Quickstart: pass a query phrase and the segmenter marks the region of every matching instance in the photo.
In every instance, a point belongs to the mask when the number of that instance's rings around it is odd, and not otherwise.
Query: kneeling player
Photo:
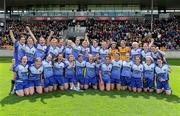
[[[170,69],[168,65],[163,63],[163,62],[162,58],[158,58],[157,61],[158,66],[155,67],[155,71],[157,75],[157,81],[156,79],[157,83],[157,93],[162,93],[163,91],[164,89],[166,94],[167,95],[171,95],[171,90],[169,86],[169,75],[168,77],[170,70]]]
[[[63,54],[59,54],[57,60],[54,64],[53,66],[54,66],[53,70],[54,78],[54,90],[57,90],[57,87],[61,88],[60,89],[60,90],[64,90],[64,72],[65,64],[63,62]]]
[[[41,61],[41,57],[40,59],[39,57],[35,59],[35,63],[29,68],[30,73],[29,78],[29,84],[30,88],[29,88],[31,96],[32,95],[33,95],[35,90],[33,89],[36,88],[36,92],[39,94],[42,94],[42,88],[41,81],[43,70],[42,62]]]
[[[141,61],[139,56],[136,56],[135,58],[135,62],[132,66],[132,73],[131,86],[133,90],[133,92],[137,92],[135,91],[140,92],[142,91],[142,83],[143,69],[143,65],[139,63],[141,62]]]
[[[17,76],[15,80],[15,86],[16,84],[15,91],[16,89],[15,93],[19,96],[29,95],[29,89],[28,74],[28,68],[29,66],[27,64],[27,57],[25,56],[24,55],[21,59],[21,64],[18,65],[15,70]]]
[[[105,58],[105,62],[101,64],[101,67],[99,72],[100,82],[100,83],[104,83],[100,85],[102,85],[100,88],[101,91],[104,91],[104,89],[108,91],[110,91],[110,82],[111,80],[110,79],[112,68],[111,60],[109,56],[106,56]]]
[[[155,65],[156,64],[152,63],[152,59],[153,60],[151,56],[146,56],[145,59],[146,59],[146,63],[143,64],[144,68],[144,72],[143,87],[145,92],[147,92],[149,89],[149,92],[153,92],[154,90],[154,73]]]
[[[120,81],[121,71],[122,61],[120,59],[119,54],[116,53],[114,56],[115,59],[111,61],[113,62],[111,62],[112,66],[111,79],[111,90],[115,90],[114,89],[116,85],[116,89],[119,90],[121,89],[121,79]]]

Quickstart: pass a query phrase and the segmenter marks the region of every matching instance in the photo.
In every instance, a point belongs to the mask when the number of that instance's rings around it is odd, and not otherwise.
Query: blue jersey
[[[131,57],[133,62],[135,62],[136,55],[137,57],[138,55],[141,59],[141,48],[136,48],[138,49],[131,49],[131,53],[130,51]]]
[[[25,65],[19,64],[15,69],[17,77],[16,76],[16,80],[27,80],[28,78],[28,70],[29,66],[27,65],[23,66]]]
[[[169,69],[170,70],[169,66],[166,64],[161,67],[157,66],[155,67],[155,71],[157,75],[158,79],[162,79],[167,80],[169,79],[168,74]]]
[[[53,72],[55,77],[58,76],[63,76],[64,75],[64,71],[65,65],[63,62],[55,62],[53,66],[55,66],[53,68]]]
[[[59,52],[59,48],[57,47],[49,46],[48,53],[49,54],[53,55],[52,56],[52,58],[54,58],[58,56]]]
[[[29,80],[37,80],[41,78],[41,74],[43,73],[43,66],[41,66],[38,68],[35,67],[35,65],[32,65],[29,69],[30,73],[29,78]]]
[[[92,78],[96,77],[96,65],[93,61],[92,63],[90,62],[86,62],[86,75],[87,77]]]
[[[138,65],[134,64],[132,66],[132,77],[137,78],[141,78],[142,77],[143,69],[143,65],[141,64]]]
[[[109,55],[110,52],[109,49],[105,49],[101,48],[99,52],[100,53],[101,61],[104,62],[105,62],[105,58],[108,54]]]
[[[44,77],[44,78],[48,78],[53,77],[53,68],[52,61],[50,61],[45,60],[43,61],[42,62],[43,67],[44,71],[43,73]]]
[[[41,57],[39,58],[44,59],[46,55],[47,50],[47,46],[46,45],[42,45],[38,44],[36,46],[36,52],[35,57]]]
[[[99,71],[100,69],[101,63],[95,62],[96,68],[96,75],[99,75]]]
[[[65,74],[67,78],[68,76],[68,78],[75,75],[75,65],[74,61],[72,66],[71,63],[67,60],[64,62],[65,64],[66,69],[65,67]]]
[[[112,78],[116,78],[120,79],[121,72],[122,62],[121,60],[115,61],[117,60],[112,60],[111,62],[112,66],[112,70],[111,75]]]
[[[131,72],[132,67],[132,63],[133,65],[132,61],[123,61],[122,63],[122,67],[121,76],[128,77],[130,78],[131,76],[132,70]]]
[[[30,63],[34,62],[35,55],[36,51],[36,48],[34,46],[30,48],[27,44],[25,47],[25,55],[27,56],[28,60],[28,62],[32,62]]]
[[[151,51],[150,50],[144,51],[146,50],[142,50],[141,53],[142,62],[143,61],[145,61],[146,56],[152,56]]]
[[[158,58],[163,56],[162,55],[159,51],[155,51],[157,52],[152,52],[152,57],[155,63],[156,63]]]
[[[64,46],[60,46],[58,47],[59,49],[58,53],[60,54],[64,53],[65,46],[64,48]]]
[[[76,76],[84,76],[84,73],[86,62],[84,61],[81,62],[77,60],[76,63]]]
[[[90,52],[90,48],[89,47],[85,48],[82,46],[81,49],[81,51],[83,55],[83,60],[88,61],[88,55]]]
[[[23,44],[20,44],[19,41],[16,40],[15,44],[14,42],[14,48],[15,46],[14,51],[14,57],[16,61],[16,64],[19,64],[21,59],[25,54],[25,46],[27,45]]]
[[[73,44],[73,57],[74,55],[75,59],[78,59],[78,56],[81,52],[81,46],[80,45],[78,46],[75,44]]]
[[[90,50],[91,53],[95,58],[96,56],[99,52],[100,51],[100,47],[99,46],[95,47],[91,45]]]
[[[108,64],[102,63],[101,66],[100,71],[101,69],[102,78],[106,79],[110,79],[112,68],[112,64]]]
[[[155,64],[153,63],[149,65],[146,63],[143,64],[144,68],[144,78],[147,78],[153,80],[154,78],[154,76]]]
[[[66,59],[67,57],[68,59],[69,55],[73,54],[73,48],[69,47],[71,48],[67,47],[64,49],[64,54]]]

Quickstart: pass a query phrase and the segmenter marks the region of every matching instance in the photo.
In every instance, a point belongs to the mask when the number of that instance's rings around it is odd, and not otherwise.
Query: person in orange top
[[[130,48],[126,46],[126,44],[125,40],[122,40],[120,44],[121,47],[119,47],[120,59],[121,60],[126,60],[126,54],[128,51],[129,53],[131,49]]]
[[[117,48],[117,43],[116,42],[112,42],[111,47],[112,48],[109,48],[111,60],[115,60],[114,59],[115,54],[119,53],[119,50]]]

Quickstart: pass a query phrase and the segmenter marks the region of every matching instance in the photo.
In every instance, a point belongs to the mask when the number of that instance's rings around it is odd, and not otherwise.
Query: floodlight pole
[[[4,31],[6,31],[6,0],[4,0]]]
[[[153,3],[154,1],[155,0],[151,0],[151,33],[153,30],[153,12],[154,8],[153,4],[155,3]]]

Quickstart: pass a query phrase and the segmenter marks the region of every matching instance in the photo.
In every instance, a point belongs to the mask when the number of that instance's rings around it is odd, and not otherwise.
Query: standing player
[[[101,64],[101,67],[99,72],[100,82],[100,83],[104,83],[102,85],[104,86],[101,86],[100,90],[103,91],[105,90],[110,91],[110,84],[111,80],[110,80],[112,68],[111,60],[112,59],[108,56],[105,57],[105,62]]]
[[[44,84],[44,91],[46,92],[53,91],[54,80],[53,75],[53,68],[52,59],[52,55],[51,54],[47,54],[46,59],[43,61],[42,62],[43,67],[44,71],[43,70]]]
[[[60,37],[58,45],[59,49],[59,52],[57,53],[62,54],[63,53],[65,48],[64,44],[64,40],[65,39],[61,38]]]
[[[121,73],[122,61],[121,61],[118,53],[117,52],[114,56],[115,59],[111,61],[112,66],[111,77],[111,90],[115,90],[114,89],[116,85],[116,89],[119,90],[121,89],[121,79],[120,81]]]
[[[116,42],[112,42],[111,48],[109,48],[109,49],[111,60],[114,60],[115,59],[115,55],[119,53],[118,49],[117,48],[117,43]]]
[[[29,74],[30,72],[29,79],[29,89],[30,95],[33,95],[35,91],[35,89],[38,94],[42,94],[42,87],[41,82],[43,70],[42,61],[41,63],[41,59],[42,58],[38,57],[35,59],[35,63],[29,68]]]
[[[165,60],[164,58],[165,54],[165,53],[160,50],[159,49],[159,48],[154,45],[151,47],[152,56],[155,63],[157,64],[157,60],[160,56],[161,57]]]
[[[132,46],[133,47],[130,52],[131,56],[131,60],[135,63],[136,56],[139,56],[137,57],[141,58],[141,48],[139,48],[139,43],[135,42],[134,43],[133,41]]]
[[[143,87],[145,92],[147,92],[149,89],[149,92],[153,92],[154,90],[154,85],[155,87],[154,81],[154,77],[155,63],[154,65],[153,60],[151,56],[146,56],[146,62],[143,64],[144,68],[144,76]]]
[[[120,59],[120,60],[124,60],[122,61],[126,60],[126,53],[130,52],[130,48],[126,46],[126,44],[125,40],[122,40],[120,44],[121,47],[119,47]]]
[[[71,40],[67,40],[67,44],[64,50],[64,54],[65,58],[69,58],[70,57],[68,56],[73,54],[73,49],[72,44],[73,44]]]
[[[80,37],[76,37],[75,44],[73,42],[72,48],[73,46],[73,55],[77,61],[78,57],[78,56],[81,52],[80,39]]]
[[[126,60],[122,62],[122,66],[121,77],[121,81],[122,89],[124,90],[129,89],[127,90],[131,91],[131,80],[132,70],[131,72],[132,68],[132,61],[130,59],[130,54],[128,53],[126,53]]]
[[[88,56],[90,52],[90,50],[89,46],[88,41],[83,41],[81,49],[81,51],[83,55],[83,59],[84,61],[88,61]]]
[[[47,41],[48,48],[47,52],[48,50],[47,54],[51,54],[52,58],[52,60],[55,60],[59,53],[58,40],[55,38],[51,39],[51,37],[49,37]],[[52,33],[53,33],[53,32],[52,31]]]
[[[21,63],[17,66],[15,70],[16,74],[17,78],[16,76],[15,83],[16,87],[15,88],[16,91],[15,92],[18,96],[22,96],[21,97],[25,95],[29,95],[29,87],[28,74],[28,70],[29,66],[27,64],[27,57],[25,56],[24,55],[21,59]]]
[[[132,66],[132,73],[131,86],[133,90],[133,92],[141,92],[142,90],[142,86],[143,72],[143,65],[140,63],[141,61],[139,56],[136,56],[135,58],[135,62]]]
[[[96,39],[95,38],[92,42],[92,45],[90,47],[91,54],[92,54],[94,58],[95,58],[98,53],[99,55],[100,46],[99,48],[98,43]]]
[[[101,61],[104,62],[105,62],[105,57],[109,55],[109,53],[110,53],[108,48],[107,47],[107,43],[104,41],[103,40],[101,48],[99,54],[100,52]]]
[[[169,86],[169,76],[168,76],[170,71],[171,71],[168,65],[164,63],[163,64],[163,60],[162,58],[158,58],[157,61],[157,66],[155,67],[155,71],[157,75],[157,80],[156,78],[157,86],[156,92],[158,93],[158,94],[163,92],[164,89],[166,95],[171,95],[171,90]]]

